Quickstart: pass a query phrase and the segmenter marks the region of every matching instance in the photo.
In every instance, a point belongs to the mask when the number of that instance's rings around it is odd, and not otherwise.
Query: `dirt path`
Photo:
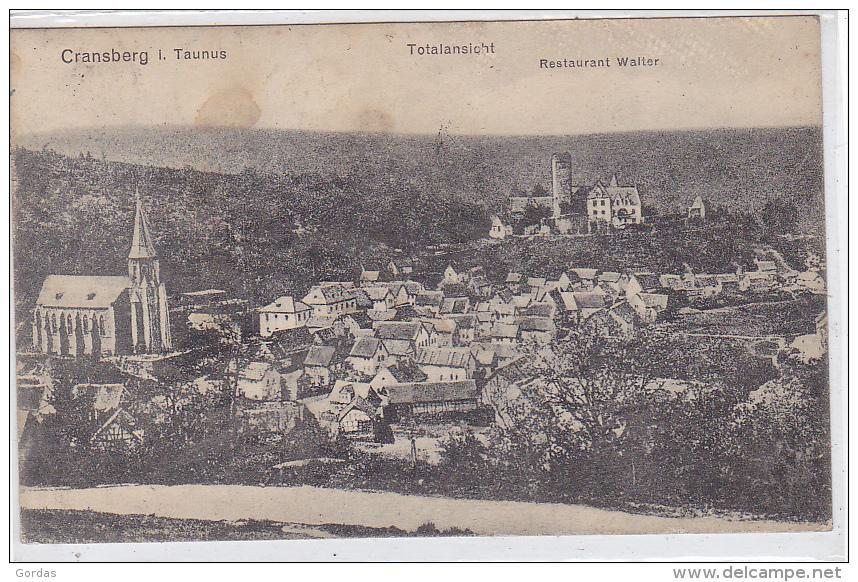
[[[380,527],[394,526],[412,532],[422,525],[432,521],[438,529],[458,528],[471,530],[480,535],[566,535],[579,534],[706,533],[823,531],[828,529],[827,525],[813,523],[799,524],[771,521],[740,521],[723,517],[677,518],[637,515],[572,505],[453,499],[307,487],[270,487],[215,485],[150,486],[125,485],[85,489],[21,489],[20,507],[36,509],[76,509],[121,514],[136,514],[214,520],[266,519],[290,523],[315,525],[331,523]]]

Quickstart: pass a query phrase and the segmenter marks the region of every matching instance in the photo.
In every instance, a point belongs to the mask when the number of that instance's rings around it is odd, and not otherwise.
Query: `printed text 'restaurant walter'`
[[[553,69],[556,68],[610,68],[612,59],[610,57],[602,59],[566,59],[558,60],[540,59],[539,64],[539,68]],[[652,58],[642,56],[638,57],[614,57],[616,61],[616,66],[623,67],[652,66],[658,66],[660,62],[660,58]]]

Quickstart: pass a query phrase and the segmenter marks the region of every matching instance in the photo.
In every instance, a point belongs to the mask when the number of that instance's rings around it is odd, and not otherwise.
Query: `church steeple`
[[[136,207],[135,221],[134,222],[132,243],[128,258],[131,259],[151,259],[157,257],[152,242],[148,220],[144,211],[139,193],[139,189],[135,189]]]

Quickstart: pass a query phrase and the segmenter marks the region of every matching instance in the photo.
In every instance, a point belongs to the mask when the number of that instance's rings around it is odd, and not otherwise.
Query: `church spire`
[[[152,242],[148,220],[145,213],[139,193],[139,189],[135,188],[136,210],[132,242],[128,258],[130,259],[151,258],[157,258]]]

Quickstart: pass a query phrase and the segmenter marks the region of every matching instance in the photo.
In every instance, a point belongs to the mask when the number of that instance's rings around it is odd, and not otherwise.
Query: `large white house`
[[[620,230],[631,224],[639,224],[643,222],[640,197],[636,187],[620,187],[614,175],[607,187],[599,180],[588,193],[587,202],[587,214],[589,229],[594,230],[604,229],[609,225]]]
[[[307,322],[313,313],[313,309],[301,301],[295,301],[291,296],[283,296],[259,310],[260,335],[264,337],[270,337],[274,332],[279,331],[295,329],[306,326]]]

